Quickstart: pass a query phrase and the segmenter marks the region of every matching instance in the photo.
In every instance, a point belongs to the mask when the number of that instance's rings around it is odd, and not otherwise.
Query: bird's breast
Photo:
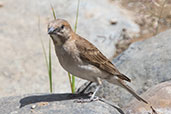
[[[81,60],[78,54],[73,52],[69,52],[64,48],[57,48],[56,51],[56,53],[58,57],[59,61],[61,65],[65,70],[78,77],[91,81],[96,81],[96,77],[98,77],[104,75],[104,73],[99,69],[95,66],[84,62],[84,61]]]

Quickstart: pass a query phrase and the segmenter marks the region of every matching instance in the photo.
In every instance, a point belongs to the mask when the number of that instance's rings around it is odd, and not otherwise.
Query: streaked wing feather
[[[111,62],[111,61],[108,60],[96,47],[85,39],[84,39],[80,37],[79,38],[79,39],[75,41],[76,45],[80,52],[80,57],[91,64],[95,65],[95,66],[104,71],[112,75],[114,75],[120,78],[121,79],[125,80],[130,82],[131,80],[127,77],[119,72]]]

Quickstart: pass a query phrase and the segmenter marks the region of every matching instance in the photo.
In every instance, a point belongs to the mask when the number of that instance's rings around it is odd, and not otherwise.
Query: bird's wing
[[[95,46],[85,39],[80,37],[79,35],[78,39],[75,40],[76,47],[77,47],[80,53],[81,60],[82,59],[83,59],[87,62],[94,65],[100,69],[112,75],[114,75],[123,80],[130,81],[128,82],[132,81],[126,76],[120,73],[116,68],[111,62],[111,61],[106,58]]]

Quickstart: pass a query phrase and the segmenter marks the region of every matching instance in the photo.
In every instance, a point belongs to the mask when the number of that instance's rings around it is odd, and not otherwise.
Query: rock
[[[157,84],[171,79],[171,53],[171,46],[169,42],[171,42],[171,29],[170,29],[152,38],[134,43],[123,53],[119,56],[113,61],[119,70],[130,78],[132,79],[132,83],[130,85],[140,94],[144,92],[149,88]],[[122,94],[126,96],[129,94],[123,93]],[[125,101],[124,104],[126,103]]]
[[[47,33],[47,25],[50,20],[53,20],[50,4],[52,4],[58,18],[63,18],[69,21],[72,27],[74,26],[77,6],[77,0],[51,0],[50,2],[47,0],[29,0],[25,1],[21,0],[6,0],[3,2],[4,6],[0,8],[0,16],[1,14],[0,23],[0,50],[1,48],[0,55],[1,56],[0,63],[0,97],[7,96],[25,94],[35,93],[36,92],[45,93],[49,91],[49,80],[45,62],[40,38],[42,38],[44,42],[46,51],[48,51],[48,45],[49,37]],[[119,37],[122,30],[124,28],[135,33],[139,32],[139,27],[132,20],[129,16],[129,13],[125,11],[113,2],[106,0],[93,0],[85,1],[80,0],[80,10],[79,14],[78,23],[77,33],[86,38],[95,45],[109,58],[113,57],[115,50],[115,44],[120,37]],[[55,52],[52,45],[52,59],[53,81],[53,92],[70,92],[70,87],[67,74],[60,65],[56,57]],[[111,25],[109,21],[114,19],[118,23],[115,25]],[[79,81],[75,81],[78,88],[79,87],[78,83],[83,84]]]
[[[171,44],[170,46],[171,38],[171,30],[162,33],[152,38],[148,39],[144,41],[140,41],[132,44],[128,49],[115,59],[113,61],[116,66],[119,70],[121,72],[126,75],[131,79],[132,79],[132,82],[127,85],[129,85],[139,94],[143,93],[144,92],[149,88],[157,84],[171,79]],[[121,107],[128,105],[132,98],[131,94],[130,94],[125,90],[115,85],[110,84],[104,80],[103,85],[103,86],[97,94],[98,96],[103,97],[116,103]],[[87,90],[92,91],[92,88],[95,88],[95,85],[94,85]]]
[[[0,101],[1,106],[0,107],[0,114],[112,114],[123,114],[123,112],[121,109],[114,105],[110,105],[104,102],[100,101],[96,101],[88,103],[78,103],[73,101],[77,99],[81,96],[77,95],[67,94],[35,94],[33,95],[26,95],[9,97],[1,98]]]
[[[170,114],[171,112],[171,81],[167,81],[169,82],[164,82],[157,85],[151,88],[143,94],[143,96],[149,103],[149,105],[147,105],[143,103],[138,102],[134,100],[130,103],[128,107],[124,108],[126,109],[126,113],[131,114],[129,113],[138,114],[145,114],[150,113],[150,114],[154,113],[155,114],[154,112],[156,112],[156,114]],[[135,104],[137,105],[134,105]],[[153,107],[150,107],[151,106]]]

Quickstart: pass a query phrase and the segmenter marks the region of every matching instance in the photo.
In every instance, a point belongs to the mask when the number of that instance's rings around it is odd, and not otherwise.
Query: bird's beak
[[[53,33],[55,29],[53,27],[49,27],[51,28],[48,28],[48,34],[52,34]]]

